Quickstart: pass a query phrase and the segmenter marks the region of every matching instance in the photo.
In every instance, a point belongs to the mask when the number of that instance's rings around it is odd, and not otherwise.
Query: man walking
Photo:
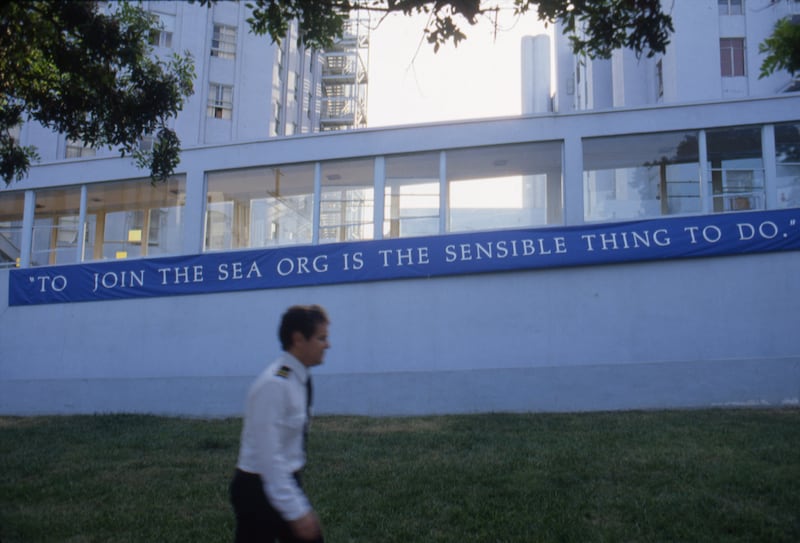
[[[312,306],[291,306],[283,315],[279,331],[283,354],[254,381],[248,392],[237,467],[229,489],[236,518],[235,543],[266,543],[323,542],[320,522],[301,486],[300,473],[306,461],[306,442],[312,393],[309,368],[322,364],[325,350],[329,348],[328,337],[329,318],[322,307]]]

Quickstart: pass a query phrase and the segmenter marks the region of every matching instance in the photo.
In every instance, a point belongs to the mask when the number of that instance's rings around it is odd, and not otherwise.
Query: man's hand
[[[313,541],[321,537],[321,526],[317,515],[312,511],[294,521],[290,521],[289,524],[293,532],[298,539]]]

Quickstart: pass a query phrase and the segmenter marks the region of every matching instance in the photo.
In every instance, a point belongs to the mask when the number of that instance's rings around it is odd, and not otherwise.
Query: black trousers
[[[307,543],[309,540],[302,540],[295,537],[287,523],[269,502],[264,492],[261,477],[257,474],[250,473],[237,469],[230,484],[230,497],[236,519],[235,543],[273,543],[277,540],[281,543]],[[310,540],[314,543],[324,543],[323,537],[315,540]],[[295,474],[295,478],[300,486],[299,474]]]

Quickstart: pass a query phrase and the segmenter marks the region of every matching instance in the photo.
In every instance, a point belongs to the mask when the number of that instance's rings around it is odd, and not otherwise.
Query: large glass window
[[[210,173],[208,174],[205,243],[205,250],[221,250],[311,243],[312,239],[314,179],[314,164],[302,164]]]
[[[21,255],[21,230],[24,211],[24,192],[12,192],[4,193],[0,190],[0,268],[12,267],[16,266]]]
[[[454,150],[446,152],[448,191],[449,232],[504,229],[563,223],[561,152],[561,142],[546,142]]]
[[[430,235],[438,234],[439,229],[440,199],[439,167],[440,163],[439,152],[387,157],[385,163],[385,182],[383,235],[387,238]]]
[[[592,138],[583,141],[584,185],[584,219],[588,221],[616,220],[688,213],[698,213],[702,211],[700,198],[698,137],[696,132],[673,132],[668,133]]]
[[[777,182],[777,204],[778,208],[800,207],[800,123],[776,124],[775,131],[776,162]]]
[[[733,127],[707,131],[707,147],[708,159],[711,171],[710,181],[711,185],[712,206],[713,212],[721,212],[758,209],[765,209],[764,170],[762,156],[761,127]]]
[[[185,204],[185,177],[177,176],[155,186],[145,179],[87,185],[87,230],[83,260],[117,259],[180,254],[183,250],[183,208]]]
[[[374,160],[370,158],[326,162],[322,164],[321,191],[321,201],[319,243],[346,241],[366,240],[373,239],[374,201]]]
[[[31,266],[39,266],[74,263],[79,261],[79,245],[83,239],[79,226],[80,196],[80,187],[68,187],[42,190],[37,191],[35,196],[36,202],[35,207],[33,237],[31,252]]]

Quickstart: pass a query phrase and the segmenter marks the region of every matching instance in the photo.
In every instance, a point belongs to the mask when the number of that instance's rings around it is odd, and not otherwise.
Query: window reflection
[[[296,165],[208,173],[205,243],[205,250],[222,250],[255,247],[268,247],[292,244],[310,243],[312,238],[314,177],[314,164]]]
[[[79,231],[80,187],[50,189],[37,191],[34,217],[33,238],[31,252],[31,266],[38,266],[74,263],[80,261],[78,245],[82,238]]]
[[[674,132],[666,133],[620,136],[586,139],[583,144],[584,178],[584,220],[591,221],[625,219],[701,212],[699,173],[698,137],[696,132]]]
[[[319,243],[364,240],[373,239],[374,199],[374,159],[363,159],[326,162],[322,164],[321,175],[321,198]]]
[[[12,192],[10,193],[0,193],[0,268],[15,267],[21,255],[22,222],[24,210],[24,194],[20,192]]]
[[[185,203],[185,178],[176,176],[163,183],[154,185],[145,179],[88,185],[87,194],[87,230],[83,260],[117,259],[178,254],[183,251],[183,207]]]
[[[440,158],[439,152],[399,156],[386,157],[386,177],[385,182],[383,235],[387,238],[432,235],[439,233],[440,183],[439,178]]]
[[[527,227],[563,223],[561,148],[560,141],[455,150],[446,152],[449,205],[449,232]]]
[[[712,208],[714,212],[722,212],[761,209],[765,209],[764,170],[762,156],[761,127],[735,127],[730,128],[711,130],[707,132],[708,159],[711,171],[711,184]]]
[[[788,123],[775,126],[776,167],[777,179],[776,185],[777,189],[777,208],[786,208],[800,206],[800,123]]]

